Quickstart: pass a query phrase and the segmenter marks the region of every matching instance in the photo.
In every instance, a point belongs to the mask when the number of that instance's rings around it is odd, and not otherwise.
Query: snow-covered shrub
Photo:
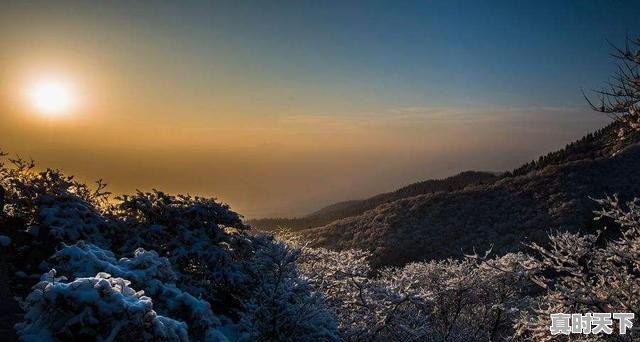
[[[95,277],[79,278],[71,282],[65,282],[64,278],[55,278],[55,270],[43,276],[42,281],[34,287],[33,291],[26,299],[27,312],[24,321],[17,325],[18,334],[23,341],[63,341],[80,340],[125,341],[188,341],[187,324],[169,318],[157,315],[153,308],[152,300],[131,288],[129,282],[121,278],[114,278],[105,273],[99,273]]]
[[[249,228],[243,224],[240,216],[234,212],[225,204],[218,203],[213,199],[185,196],[171,196],[159,191],[148,193],[139,192],[135,195],[122,197],[121,202],[114,207],[111,214],[123,222],[125,230],[113,238],[114,248],[125,254],[132,253],[138,248],[153,249],[160,255],[168,258],[178,275],[177,283],[185,290],[195,296],[201,296],[220,309],[237,306],[240,293],[248,292],[247,283],[248,279],[244,264],[253,252],[250,240],[243,231]]]
[[[90,241],[104,246],[108,245],[103,236],[103,232],[108,223],[102,216],[100,212],[90,203],[75,195],[60,195],[56,196],[48,195],[42,195],[38,200],[38,229],[45,229],[48,233],[48,237],[57,242],[66,242],[71,243],[82,239]]]
[[[51,258],[51,262],[60,275],[68,277],[87,277],[102,272],[131,281],[132,285],[136,288],[144,291],[147,296],[153,298],[155,311],[163,315],[182,320],[189,323],[189,335],[197,340],[216,341],[219,337],[220,320],[212,313],[210,305],[207,301],[196,298],[190,294],[181,290],[175,285],[176,275],[167,258],[161,257],[154,251],[146,251],[140,248],[135,251],[133,257],[117,259],[113,253],[91,244],[80,241],[74,245],[65,247],[60,250]]]
[[[56,249],[61,242],[74,243],[80,238],[104,245],[103,232],[108,222],[102,217],[99,207],[105,200],[108,193],[104,191],[105,184],[97,181],[97,187],[93,188],[74,180],[73,176],[66,176],[59,170],[47,169],[43,171],[36,170],[34,162],[18,158],[5,160],[6,154],[0,152],[0,186],[3,190],[3,212],[0,216],[0,233],[11,239],[12,244],[3,249],[3,257],[9,269],[7,273],[21,275],[12,279],[12,289],[15,295],[25,296],[41,274],[39,267]]]
[[[271,238],[266,236],[258,236],[255,241],[260,244],[252,264],[252,276],[256,285],[252,292],[251,297],[243,306],[240,312],[240,328],[242,332],[241,340],[248,341],[335,341],[339,340],[338,331],[333,317],[325,306],[322,294],[313,290],[306,281],[299,277],[296,266],[300,251],[280,242],[273,242]]]
[[[220,237],[215,234],[222,234],[221,230],[225,227],[230,227],[242,230],[250,228],[242,222],[241,216],[231,210],[227,204],[220,203],[211,198],[194,197],[187,195],[172,196],[155,189],[152,193],[145,193],[139,192],[135,195],[125,195],[120,197],[121,201],[116,208],[121,218],[140,224],[197,229],[203,228],[212,230],[211,234]]]
[[[25,221],[28,225],[36,221],[39,210],[40,199],[45,196],[54,197],[62,195],[73,195],[94,205],[98,205],[104,202],[109,193],[105,191],[105,184],[100,180],[96,182],[97,186],[93,189],[86,185],[75,180],[73,176],[66,176],[58,169],[47,169],[43,171],[37,171],[34,162],[18,158],[10,159],[8,164],[0,159],[0,187],[4,189],[4,208],[7,215]],[[0,152],[0,157],[7,156]]]
[[[113,252],[101,248],[95,245],[83,241],[79,241],[73,245],[65,245],[49,259],[60,275],[74,275],[83,277],[100,272],[105,272],[117,277],[121,277],[130,280],[135,284],[143,284],[149,281],[156,280],[164,282],[170,282],[175,281],[176,276],[167,258],[161,257],[153,251],[147,251],[141,248],[135,251],[132,258],[125,258],[117,259]]]
[[[114,229],[114,224],[102,216],[101,212],[85,199],[69,193],[56,194],[42,193],[33,204],[34,216],[27,221],[22,217],[9,216],[0,227],[0,233],[4,233],[13,243],[6,251],[5,257],[15,268],[15,272],[23,272],[26,276],[16,280],[16,284],[20,287],[19,295],[24,296],[38,278],[41,273],[49,270],[46,266],[47,259],[61,246],[66,243],[72,244],[81,239],[86,240],[107,249],[110,245],[104,234]]]
[[[611,218],[622,228],[622,232],[612,232],[613,238],[607,238],[605,232],[586,235],[563,233],[550,236],[550,243],[548,247],[532,244],[535,254],[528,258],[527,267],[533,271],[533,278],[545,292],[536,298],[529,311],[524,314],[517,325],[520,338],[541,341],[559,340],[560,338],[549,335],[550,313],[627,312],[634,313],[636,318],[640,315],[640,199],[627,203],[626,208],[614,197],[598,201],[604,206],[598,213],[597,219]],[[631,341],[638,338],[637,331],[614,337],[619,341]],[[573,341],[590,340],[587,336],[572,336]]]

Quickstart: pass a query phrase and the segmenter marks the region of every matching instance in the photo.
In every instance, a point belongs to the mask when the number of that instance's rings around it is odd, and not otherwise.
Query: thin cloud
[[[599,116],[590,112],[588,108],[575,106],[557,107],[542,106],[538,107],[510,107],[504,106],[486,107],[470,107],[452,106],[448,107],[408,106],[404,107],[392,108],[376,112],[345,113],[335,114],[315,114],[291,115],[282,117],[277,121],[282,125],[292,127],[339,129],[362,127],[367,127],[373,125],[434,123],[452,123],[507,122],[558,121],[575,120],[576,116],[580,116],[586,120],[598,120]]]

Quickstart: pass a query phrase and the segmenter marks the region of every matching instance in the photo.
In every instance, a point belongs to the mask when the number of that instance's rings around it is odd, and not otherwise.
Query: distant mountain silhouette
[[[456,182],[456,187],[435,190],[416,195],[400,191],[394,192],[396,197],[386,194],[375,196],[389,199],[372,209],[336,220],[326,225],[300,230],[299,234],[312,245],[336,249],[361,248],[374,252],[374,266],[397,265],[416,260],[448,258],[491,248],[500,254],[520,249],[524,241],[544,241],[551,230],[574,231],[584,227],[595,227],[591,219],[597,206],[593,199],[615,194],[626,200],[640,193],[640,182],[637,178],[640,168],[640,138],[636,132],[622,140],[617,136],[620,123],[612,123],[606,127],[588,135],[558,151],[550,153],[511,171],[492,178],[487,173],[464,173],[450,178],[460,177],[470,183]],[[351,201],[325,208],[309,216],[327,218],[334,212],[344,213],[358,202]],[[472,185],[474,176],[487,175],[482,184]],[[412,185],[428,184],[429,181]]]
[[[450,191],[462,189],[468,186],[486,184],[492,183],[499,178],[496,174],[487,172],[471,171],[466,171],[456,175],[442,179],[427,180],[409,185],[392,192],[380,194],[363,200],[353,200],[335,203],[300,218],[268,218],[248,220],[248,224],[261,230],[266,230],[273,231],[282,228],[293,230],[298,230],[326,225],[336,220],[358,215],[375,208],[380,205],[400,199],[419,195],[445,191]]]

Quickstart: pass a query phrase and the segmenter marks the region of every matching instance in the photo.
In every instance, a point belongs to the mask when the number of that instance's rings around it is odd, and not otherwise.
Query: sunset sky
[[[301,215],[332,202],[365,197],[424,179],[451,175],[467,169],[504,171],[559,147],[606,123],[607,119],[588,110],[580,89],[600,88],[615,69],[607,40],[620,45],[626,36],[640,35],[640,2],[628,1],[338,1],[120,2],[2,1],[0,5],[0,150],[36,159],[42,167],[58,167],[85,180],[104,178],[115,193],[154,189],[218,197],[247,217]],[[38,94],[49,91],[59,101],[61,92],[50,83],[62,87],[69,99],[50,112]]]

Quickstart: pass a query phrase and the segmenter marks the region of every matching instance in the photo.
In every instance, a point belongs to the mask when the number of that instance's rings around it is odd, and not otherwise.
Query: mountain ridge
[[[360,200],[350,200],[333,203],[301,217],[289,218],[266,218],[247,220],[248,224],[261,230],[274,231],[283,228],[296,231],[324,225],[340,219],[360,214],[385,203],[412,196],[441,191],[449,191],[483,183],[490,183],[500,178],[495,173],[469,170],[461,172],[455,175],[438,179],[432,179],[416,182],[389,192],[379,194]]]
[[[360,215],[338,220],[324,226],[303,230],[298,233],[312,246],[339,249],[362,248],[373,252],[373,263],[377,266],[396,265],[419,260],[458,257],[477,249],[490,249],[502,253],[518,250],[523,242],[543,242],[549,229],[576,231],[586,224],[593,227],[590,218],[598,205],[591,199],[619,193],[625,201],[640,192],[640,184],[632,180],[640,169],[640,140],[636,134],[623,141],[617,139],[618,122],[602,129],[543,157],[537,162],[529,163],[507,174],[492,184],[472,186],[459,190],[414,196],[381,205]],[[589,152],[587,157],[574,153],[586,147]]]

